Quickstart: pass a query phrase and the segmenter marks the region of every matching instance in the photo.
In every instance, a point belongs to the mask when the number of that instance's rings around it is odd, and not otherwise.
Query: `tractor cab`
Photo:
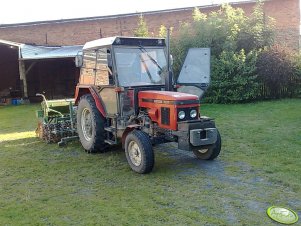
[[[135,107],[136,97],[139,90],[163,90],[167,73],[166,47],[164,39],[129,38],[121,37],[112,37],[110,38],[105,38],[89,42],[85,44],[82,55],[77,58],[80,58],[78,66],[81,66],[81,73],[79,83],[80,86],[92,86],[95,91],[103,100],[105,114],[111,116],[117,114],[124,117],[130,116],[139,109]],[[78,88],[78,95],[80,91]]]
[[[113,85],[119,87],[134,87],[141,86],[164,85],[164,78],[166,75],[167,70],[166,47],[164,39],[127,38],[117,37],[105,38],[89,42],[84,45],[82,54],[77,57],[82,59],[77,61],[77,66],[81,66],[81,71],[80,84],[108,85]]]

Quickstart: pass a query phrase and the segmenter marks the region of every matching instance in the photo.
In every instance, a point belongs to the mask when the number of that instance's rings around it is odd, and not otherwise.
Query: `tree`
[[[138,26],[136,30],[134,32],[134,36],[137,37],[148,37],[149,35],[149,33],[147,25],[142,14],[139,17],[138,24],[137,24]]]
[[[266,47],[271,47],[274,43],[275,21],[272,17],[266,17],[266,16],[263,10],[263,3],[260,1],[258,1],[251,15],[243,25],[239,34],[237,44],[238,49],[245,49],[246,52],[252,51],[254,49],[258,49]]]
[[[207,20],[207,15],[201,12],[199,8],[195,7],[193,11],[193,15],[192,13],[193,19],[195,21],[203,21]]]
[[[159,37],[164,38],[168,37],[167,36],[167,28],[163,25],[161,25],[159,29]],[[173,27],[168,28],[170,29],[170,37],[172,35]]]

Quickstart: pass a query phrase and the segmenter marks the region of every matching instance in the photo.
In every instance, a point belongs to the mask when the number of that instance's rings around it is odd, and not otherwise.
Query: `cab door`
[[[177,84],[179,88],[176,91],[186,93],[197,95],[200,99],[204,94],[207,89],[208,89],[210,81],[210,48],[191,48],[188,52],[180,73],[177,80]]]

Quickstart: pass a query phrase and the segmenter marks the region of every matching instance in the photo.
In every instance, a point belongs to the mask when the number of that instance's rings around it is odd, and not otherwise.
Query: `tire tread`
[[[149,136],[145,133],[139,130],[134,130],[127,136],[126,141],[126,156],[131,167],[134,171],[142,174],[146,174],[151,172],[153,168],[154,164],[154,154],[151,141],[150,142]],[[129,157],[127,151],[127,146],[129,142],[128,140],[133,138],[137,140],[142,150],[145,154],[144,155],[144,159],[141,161],[144,163],[142,167],[137,167],[132,165],[129,159]]]
[[[91,94],[85,94],[87,95],[83,95],[80,99],[79,106],[80,102],[84,100],[87,101],[91,109],[91,113],[93,118],[92,121],[93,125],[92,125],[95,129],[94,137],[92,138],[93,142],[88,150],[85,150],[89,153],[104,152],[108,145],[104,142],[105,138],[105,131],[104,129],[105,119],[100,113],[97,108],[94,100]],[[78,122],[78,126],[80,123],[80,116],[78,116],[77,120]],[[81,138],[79,135],[81,142],[82,142]]]

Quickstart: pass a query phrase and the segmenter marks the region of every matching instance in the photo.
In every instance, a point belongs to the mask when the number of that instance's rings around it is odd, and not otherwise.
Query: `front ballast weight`
[[[47,100],[43,94],[36,94],[36,96],[40,96],[44,99],[41,104],[41,109],[36,111],[36,115],[38,119],[38,126],[36,130],[36,135],[47,143],[58,143],[59,147],[65,145],[67,142],[78,139],[76,127],[76,108],[74,105],[74,99]]]

